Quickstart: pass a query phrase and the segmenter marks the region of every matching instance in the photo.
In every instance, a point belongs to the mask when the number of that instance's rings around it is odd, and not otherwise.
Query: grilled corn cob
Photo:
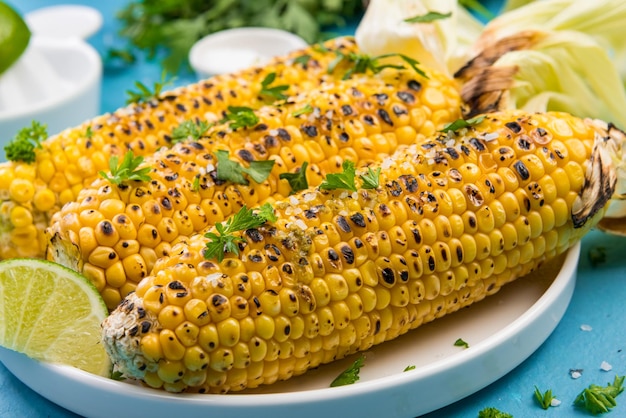
[[[596,224],[616,185],[616,171],[611,162],[624,135],[615,128],[561,114],[529,114],[509,112],[489,115],[479,125],[437,136],[409,147],[376,164],[382,169],[379,188],[354,192],[311,188],[274,204],[277,220],[240,233],[239,254],[227,253],[222,262],[204,257],[212,240],[199,233],[172,246],[171,255],[158,261],[154,269],[103,323],[103,342],[115,365],[125,376],[140,379],[149,386],[175,392],[224,393],[284,380],[318,366],[394,338],[414,328],[476,302],[498,291],[503,285],[534,270],[567,249]]]
[[[43,257],[45,245],[44,230],[49,224],[50,218],[64,204],[75,199],[82,188],[90,184],[97,176],[99,171],[107,169],[110,156],[123,154],[130,149],[137,155],[149,155],[161,147],[171,145],[172,130],[185,120],[198,119],[211,121],[220,119],[228,106],[245,106],[258,107],[268,99],[260,94],[263,79],[275,72],[274,86],[290,86],[283,94],[293,95],[312,90],[324,80],[340,79],[343,75],[339,70],[331,74],[327,71],[329,63],[335,59],[334,51],[349,53],[358,51],[352,38],[339,38],[325,44],[325,49],[311,47],[278,59],[266,66],[246,70],[230,75],[223,75],[164,93],[160,97],[141,104],[132,104],[111,114],[102,115],[75,128],[68,129],[46,140],[37,152],[35,163],[10,162],[0,164],[0,260],[18,256]],[[307,57],[301,64],[293,63],[297,57]]]
[[[152,168],[150,183],[132,182],[118,187],[103,178],[97,180],[58,212],[48,232],[50,239],[48,258],[81,272],[93,281],[111,310],[151,271],[157,258],[170,254],[171,246],[179,240],[223,220],[244,205],[250,207],[287,196],[291,193],[289,182],[279,178],[281,173],[296,171],[307,162],[306,176],[310,185],[318,185],[325,174],[339,171],[344,160],[365,164],[392,153],[398,145],[414,143],[417,137],[434,133],[437,129],[459,117],[460,101],[454,82],[433,72],[427,79],[410,69],[387,69],[375,75],[362,75],[338,82],[322,83],[318,90],[297,97],[291,102],[282,106],[264,106],[257,111],[258,120],[253,127],[231,129],[227,123],[214,126],[198,141],[181,143],[146,158],[145,163]],[[228,150],[229,158],[244,166],[252,161],[273,160],[274,165],[268,178],[258,183],[252,180],[246,185],[217,179],[216,150]],[[307,105],[311,112],[299,114]]]

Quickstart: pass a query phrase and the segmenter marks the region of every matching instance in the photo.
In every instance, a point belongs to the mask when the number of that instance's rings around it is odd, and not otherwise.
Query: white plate
[[[13,374],[32,389],[53,402],[74,412],[89,417],[215,417],[291,417],[349,416],[414,417],[448,405],[479,390],[503,376],[532,354],[549,336],[563,316],[573,294],[580,248],[579,243],[561,260],[507,286],[497,294],[473,306],[424,326],[400,338],[373,348],[366,353],[366,362],[361,371],[361,379],[353,385],[329,388],[329,382],[353,362],[356,356],[321,367],[304,375],[250,392],[224,395],[176,395],[98,377],[69,367],[43,364],[6,349],[0,349],[0,359]],[[458,337],[470,343],[469,349],[453,346]],[[416,369],[406,372],[402,371],[409,365],[415,365]]]

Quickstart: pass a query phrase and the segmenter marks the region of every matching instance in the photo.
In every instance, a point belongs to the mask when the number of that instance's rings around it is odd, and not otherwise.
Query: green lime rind
[[[29,43],[31,36],[31,32],[26,23],[18,13],[6,3],[0,1],[0,75],[16,62],[26,49]]]
[[[37,259],[27,259],[23,258],[0,261],[0,345],[41,361],[72,366],[94,374],[110,377],[111,363],[101,341],[101,323],[108,314],[106,304],[93,284],[79,273],[53,262]]]

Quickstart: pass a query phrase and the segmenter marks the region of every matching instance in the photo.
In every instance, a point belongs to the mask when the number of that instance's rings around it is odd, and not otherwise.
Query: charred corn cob
[[[454,84],[450,79],[433,73],[426,79],[410,69],[388,69],[374,76],[366,75],[331,83],[322,83],[317,91],[307,93],[282,106],[266,106],[256,112],[258,119],[253,126],[233,129],[227,124],[217,124],[199,141],[182,143],[146,158],[146,163],[152,170],[150,183],[132,182],[117,187],[102,177],[83,190],[74,201],[64,206],[49,229],[49,258],[81,272],[93,281],[111,310],[151,271],[157,258],[170,254],[171,246],[179,240],[223,220],[244,205],[251,207],[291,194],[289,181],[279,179],[282,173],[295,173],[307,162],[306,175],[309,184],[317,186],[326,173],[340,171],[344,159],[364,164],[392,153],[398,145],[414,143],[418,136],[428,135],[459,117],[460,101]],[[269,177],[259,182],[250,180],[248,184],[238,184],[218,178],[217,150],[228,151],[228,158],[242,166],[261,161],[274,161]],[[310,113],[300,113],[303,108],[310,109]]]
[[[616,184],[616,171],[611,159],[624,135],[615,128],[561,114],[525,114],[513,112],[489,115],[479,125],[444,134],[411,146],[376,164],[382,169],[377,189],[355,191],[308,189],[274,204],[277,220],[240,233],[239,254],[227,253],[222,262],[204,257],[213,241],[200,233],[173,246],[170,255],[158,261],[154,269],[103,323],[103,342],[117,368],[126,376],[142,380],[147,385],[175,392],[221,393],[255,387],[302,374],[309,369],[394,338],[414,328],[476,302],[498,291],[503,285],[538,268],[543,263],[568,249],[599,220]]]
[[[340,79],[343,74],[339,71],[328,74],[328,64],[336,58],[334,52],[350,53],[356,51],[356,45],[351,38],[339,38],[325,44],[325,49],[311,47],[281,58],[261,68],[253,68],[231,75],[223,75],[165,93],[158,98],[141,104],[134,104],[110,114],[106,114],[55,135],[43,143],[43,149],[37,151],[35,163],[10,162],[0,164],[0,260],[18,256],[43,257],[45,245],[44,230],[49,224],[50,218],[64,204],[75,199],[82,188],[90,184],[97,176],[99,171],[107,169],[110,156],[123,154],[130,149],[137,155],[149,155],[161,147],[171,145],[172,130],[183,121],[197,119],[212,121],[220,119],[228,106],[248,106],[257,107],[269,99],[260,94],[263,79],[274,72],[273,86],[289,86],[282,94],[293,95],[313,89],[325,79]],[[299,57],[307,57],[303,62],[293,63]]]

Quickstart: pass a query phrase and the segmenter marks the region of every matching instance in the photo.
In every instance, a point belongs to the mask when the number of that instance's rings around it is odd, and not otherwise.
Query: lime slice
[[[28,27],[22,18],[15,10],[5,3],[0,0],[0,74],[10,67],[21,55],[28,45],[30,39],[31,33]]]
[[[108,314],[106,306],[100,295],[92,283],[77,273],[58,264],[38,259],[11,259],[0,262],[0,346],[23,353],[32,358],[47,362],[73,366],[91,373],[107,377],[110,376],[111,364],[101,341],[101,323]]]

